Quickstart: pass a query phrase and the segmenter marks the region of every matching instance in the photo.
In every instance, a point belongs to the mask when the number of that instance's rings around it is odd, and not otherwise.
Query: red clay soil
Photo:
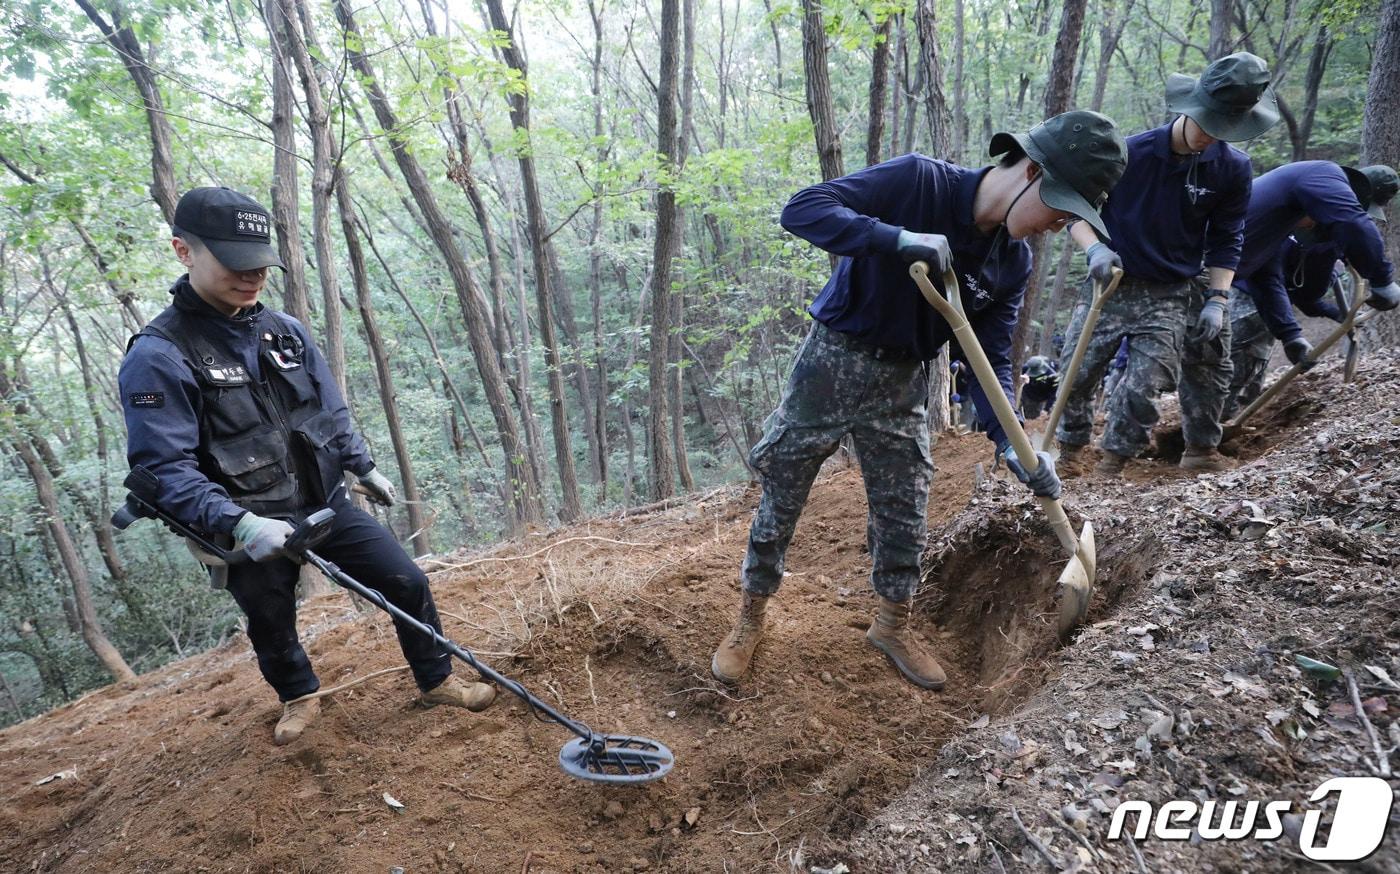
[[[790,552],[789,577],[774,607],[752,678],[735,691],[718,687],[708,676],[709,657],[736,608],[736,579],[756,490],[735,488],[664,512],[598,520],[455,561],[433,579],[448,636],[493,655],[486,660],[594,728],[651,736],[671,745],[678,763],[666,780],[640,787],[606,788],[568,778],[555,762],[567,732],[532,720],[524,705],[505,693],[486,714],[412,707],[414,690],[405,672],[377,678],[326,698],[323,715],[301,740],[283,748],[271,743],[280,707],[259,676],[246,639],[180,662],[0,732],[0,870],[11,871],[478,871],[759,870],[794,849],[787,835],[836,837],[851,833],[915,778],[922,762],[1007,690],[988,688],[1053,644],[1043,640],[1013,663],[966,630],[981,619],[985,590],[924,605],[947,619],[932,644],[947,667],[955,694],[926,694],[905,683],[863,637],[873,610],[865,536],[866,501],[858,470],[836,466],[816,486]],[[326,688],[402,662],[390,624],[377,612],[361,615],[337,592],[303,605],[303,638]],[[990,445],[980,435],[945,439],[934,450],[939,472],[929,504],[933,541],[971,495],[974,463],[990,460]],[[1043,558],[1011,547],[1003,531],[999,547],[1012,565]],[[1053,590],[1054,571],[1026,582],[1043,601]],[[994,548],[983,555],[984,569],[998,567]],[[385,792],[404,805],[398,813],[384,800]]]

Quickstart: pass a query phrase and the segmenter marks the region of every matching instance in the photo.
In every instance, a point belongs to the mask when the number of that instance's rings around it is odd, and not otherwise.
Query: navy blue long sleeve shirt
[[[1111,192],[1101,215],[1111,238],[1109,245],[1121,256],[1127,276],[1158,282],[1177,282],[1198,275],[1204,266],[1235,270],[1240,258],[1246,209],[1250,199],[1252,174],[1249,157],[1228,143],[1219,140],[1197,156],[1176,156],[1171,151],[1171,123],[1127,138],[1128,161],[1125,173]]]
[[[203,401],[200,386],[178,347],[160,336],[142,335],[133,343],[120,368],[118,380],[128,433],[128,459],[131,466],[143,465],[160,479],[156,503],[180,521],[213,534],[230,533],[246,511],[231,500],[227,492],[198,469],[196,453],[200,438],[199,419]],[[203,320],[204,335],[216,350],[226,350],[256,378],[261,380],[260,329],[266,309],[260,303],[231,318],[217,311],[197,295],[184,276],[174,284],[175,305]],[[283,314],[305,345],[304,363],[316,386],[323,408],[331,411],[338,428],[333,444],[340,456],[342,469],[361,476],[375,466],[364,440],[354,428],[342,394],[325,361],[303,324]],[[163,401],[159,407],[133,405],[132,397],[159,395]]]
[[[1342,245],[1335,240],[1304,245],[1291,235],[1280,245],[1277,263],[1255,272],[1250,278],[1236,283],[1257,301],[1286,298],[1292,306],[1309,316],[1340,320],[1341,312],[1330,296],[1337,261],[1345,257]],[[1302,330],[1289,308],[1279,309],[1275,307],[1263,308],[1256,306],[1271,334],[1286,342],[1302,335]]]
[[[1256,179],[1245,225],[1245,243],[1238,274],[1243,288],[1249,293],[1273,335],[1286,342],[1302,334],[1290,310],[1291,304],[1284,279],[1284,244],[1302,219],[1311,217],[1316,223],[1314,235],[1335,245],[1340,256],[1375,286],[1391,283],[1394,269],[1384,254],[1383,241],[1375,224],[1359,203],[1341,167],[1329,161],[1304,161],[1281,166]]]
[[[910,154],[804,189],[793,196],[780,215],[783,228],[842,258],[808,312],[829,328],[878,346],[902,349],[925,360],[935,357],[942,346],[953,339],[951,327],[923,298],[896,249],[900,230],[947,236],[970,322],[1008,398],[1013,397],[1010,348],[1030,267],[1029,246],[1004,234],[984,235],[972,220],[976,189],[990,168],[974,170],[918,154]],[[990,439],[998,443],[1005,437],[979,384],[974,380],[970,388],[981,422]],[[941,292],[942,278],[930,277]]]

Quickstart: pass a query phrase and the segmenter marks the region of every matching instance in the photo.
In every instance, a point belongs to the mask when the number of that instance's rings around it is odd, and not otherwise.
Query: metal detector
[[[561,748],[558,762],[564,771],[575,778],[597,782],[627,784],[648,782],[663,778],[674,766],[674,754],[664,744],[646,737],[597,733],[583,723],[569,718],[528,691],[524,686],[479,661],[472,652],[389,602],[380,592],[355,580],[335,564],[312,551],[329,534],[335,513],[326,507],[305,518],[282,547],[288,559],[310,563],[338,585],[357,594],[405,624],[431,637],[441,648],[465,662],[478,673],[523,700],[538,720],[556,723],[577,736]],[[122,531],[139,518],[157,518],[178,535],[188,538],[213,557],[233,565],[250,560],[244,550],[225,550],[212,543],[210,539],[166,514],[155,502],[159,479],[143,467],[134,468],[124,482],[129,491],[125,505],[113,515],[112,525]]]

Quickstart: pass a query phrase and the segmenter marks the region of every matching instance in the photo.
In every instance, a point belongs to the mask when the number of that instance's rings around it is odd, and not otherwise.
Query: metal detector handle
[[[144,518],[154,518],[160,521],[176,534],[191,541],[203,551],[227,565],[242,564],[251,560],[244,549],[225,550],[162,510],[155,501],[159,483],[158,477],[143,466],[138,465],[132,469],[124,480],[124,485],[129,491],[123,504],[111,517],[111,526],[120,531],[124,531],[137,520]]]
[[[1243,427],[1244,423],[1270,402],[1307,367],[1311,367],[1327,351],[1356,327],[1364,324],[1380,312],[1373,309],[1364,313],[1360,312],[1365,302],[1361,279],[1354,269],[1349,268],[1353,279],[1353,301],[1345,319],[1323,340],[1317,344],[1303,361],[1293,365],[1241,412],[1224,429],[1224,436],[1231,437],[1237,435]]]
[[[961,348],[1019,459],[1025,464],[1039,463],[1036,452],[1015,413],[963,310],[957,277],[951,268],[942,275],[948,299],[941,297],[929,279],[928,263],[917,261],[910,266],[910,273],[925,298],[951,326]],[[1080,544],[1058,498],[1036,496],[1052,527],[1066,552],[1072,556],[1080,553]]]
[[[1104,303],[1114,294],[1124,274],[1122,269],[1115,267],[1111,269],[1111,278],[1105,287],[1094,281],[1094,295],[1073,352],[1069,365],[1060,376],[1057,393],[1041,443],[1041,450],[1047,450],[1054,437],[1055,429],[1064,411],[1073,382],[1081,365]]]

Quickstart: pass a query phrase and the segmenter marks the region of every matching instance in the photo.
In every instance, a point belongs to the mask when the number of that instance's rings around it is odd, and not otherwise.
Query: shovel
[[[1354,330],[1347,333],[1347,347],[1344,368],[1344,382],[1348,383],[1354,380],[1359,357],[1360,348]],[[1339,275],[1334,275],[1331,284],[1334,297],[1340,311],[1346,313],[1351,309]]]
[[[364,598],[408,626],[432,638],[441,649],[462,660],[483,676],[522,699],[537,719],[558,724],[577,736],[562,747],[558,757],[561,769],[577,779],[614,784],[636,784],[663,778],[674,766],[674,754],[662,743],[645,737],[599,733],[565,715],[526,690],[524,686],[478,661],[471,651],[444,637],[441,633],[390,603],[381,592],[364,585],[312,550],[329,534],[335,511],[327,507],[309,516],[288,538],[282,550],[294,561],[308,561],[332,581]],[[122,531],[139,518],[157,518],[174,532],[194,542],[204,552],[228,565],[249,561],[245,550],[226,551],[163,511],[155,502],[158,478],[143,467],[136,466],[123,483],[130,491],[123,507],[113,515],[112,525]]]
[[[1069,390],[1081,365],[1104,303],[1115,293],[1124,272],[1118,268],[1112,268],[1111,277],[1106,287],[1097,282],[1094,283],[1094,295],[1068,366],[1065,372],[1060,375],[1059,389],[1042,438],[1041,450],[1048,450],[1057,426],[1068,400]]]
[[[1017,418],[987,357],[966,318],[955,273],[950,268],[943,276],[947,298],[941,297],[929,279],[927,263],[919,261],[910,266],[910,273],[925,298],[948,323],[1017,455],[1025,464],[1038,463],[1034,448]],[[1096,547],[1092,523],[1087,520],[1080,535],[1076,537],[1059,499],[1036,496],[1069,560],[1058,581],[1060,600],[1058,629],[1063,638],[1083,622],[1087,614],[1096,576]]]
[[[1300,362],[1293,365],[1241,412],[1223,430],[1223,439],[1233,438],[1243,430],[1244,423],[1269,403],[1306,368],[1310,367],[1327,351],[1355,328],[1365,324],[1380,311],[1372,309],[1364,313],[1359,313],[1367,296],[1364,284],[1355,270],[1350,270],[1354,297],[1345,319]]]

